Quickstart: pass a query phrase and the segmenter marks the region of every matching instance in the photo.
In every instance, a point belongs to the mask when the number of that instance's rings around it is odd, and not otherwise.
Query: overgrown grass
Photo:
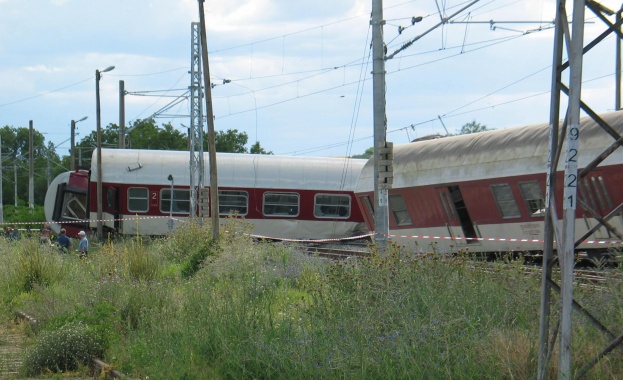
[[[51,337],[69,337],[78,325],[94,339],[79,352],[100,353],[103,359],[131,377],[201,379],[224,378],[354,378],[359,379],[396,378],[457,379],[492,378],[530,379],[536,377],[541,278],[524,276],[520,261],[510,261],[503,265],[482,263],[477,265],[467,257],[409,253],[392,246],[386,255],[372,248],[368,258],[331,262],[307,256],[290,245],[254,242],[245,235],[246,227],[232,219],[218,242],[212,241],[210,228],[189,224],[166,239],[145,240],[138,237],[104,245],[84,260],[28,247],[41,256],[25,267],[44,272],[28,289],[18,268],[0,274],[3,306],[24,311],[40,320],[39,337],[29,354],[43,359],[27,359],[29,370],[71,368],[57,358],[78,356],[59,344],[50,345]],[[575,296],[617,334],[623,314],[623,287],[614,279],[598,294],[579,287]],[[586,358],[598,353],[609,340],[576,314],[574,318],[574,369],[580,368]],[[599,362],[588,378],[615,378],[623,376],[623,360],[616,354]],[[25,250],[16,246],[0,254],[0,264],[19,266]],[[550,364],[550,374],[556,375],[555,359]],[[84,334],[74,338],[86,342]],[[35,265],[44,261],[52,265]]]

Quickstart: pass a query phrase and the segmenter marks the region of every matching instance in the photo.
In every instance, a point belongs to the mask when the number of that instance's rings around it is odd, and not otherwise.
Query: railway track
[[[0,331],[0,379],[14,379],[18,377],[22,364],[22,359],[21,359],[24,348],[25,341],[24,334],[19,325],[13,324],[5,324]]]
[[[327,259],[338,261],[359,258],[369,257],[371,254],[362,244],[354,244],[356,245],[346,246],[342,245],[334,246],[300,245],[301,249],[307,254]],[[607,271],[601,271],[582,269],[574,269],[574,283],[579,286],[601,288],[610,280],[623,281],[623,275],[617,272]],[[494,274],[499,272],[500,268],[504,270],[505,264],[480,262],[476,261],[473,265],[473,268]],[[519,268],[525,275],[538,276],[542,276],[542,267],[526,265]],[[560,269],[554,268],[552,275],[555,278],[560,277]],[[507,265],[505,269],[511,269]]]

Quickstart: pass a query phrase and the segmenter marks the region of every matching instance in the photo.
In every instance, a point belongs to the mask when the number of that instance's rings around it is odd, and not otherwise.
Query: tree
[[[169,123],[164,124],[160,127],[156,125],[155,120],[150,118],[138,121],[128,127],[126,144],[132,149],[171,150],[189,150],[188,136],[176,129]],[[236,129],[224,131],[218,131],[215,138],[217,152],[264,154],[273,154],[261,147],[259,142],[254,143],[249,150],[245,146],[248,141],[248,135],[244,132],[240,132]],[[82,155],[82,167],[89,167],[92,154],[96,148],[97,140],[97,131],[93,131],[85,137],[76,145],[78,152],[77,156]],[[102,146],[116,148],[118,144],[119,127],[112,123],[102,129]],[[204,151],[207,151],[208,141],[207,133],[204,133]]]
[[[188,136],[176,129],[169,123],[163,124],[161,128],[157,126],[154,119],[146,119],[138,122],[130,126],[128,136],[129,146],[133,149],[171,150],[188,150]]]
[[[246,153],[247,151],[245,145],[248,141],[248,135],[244,132],[240,132],[236,129],[224,131],[217,131],[215,138],[216,151],[219,152],[242,153]],[[206,133],[204,143],[204,147],[208,147],[207,137]]]
[[[256,141],[251,147],[249,151],[249,153],[254,154],[264,154],[271,155],[274,153],[271,151],[267,151],[263,148],[260,146],[260,142],[258,141]]]
[[[0,135],[2,139],[3,181],[3,189],[2,200],[3,204],[14,204],[16,199],[28,202],[29,192],[29,128],[5,126],[0,131]],[[44,135],[34,129],[33,133],[34,203],[42,205],[46,194],[48,179],[52,179],[61,172],[67,169],[59,164],[59,159],[54,146],[50,141],[46,147]],[[16,195],[14,180],[17,176],[17,193]]]
[[[240,153],[263,154],[274,154],[270,151],[267,151],[260,146],[260,142],[256,141],[248,150],[245,145],[248,143],[248,136],[246,132],[240,132],[236,129],[230,129],[226,131],[217,131],[215,138],[216,151],[219,152]],[[204,147],[207,147],[207,133],[204,142]]]
[[[462,135],[487,131],[494,130],[489,128],[485,125],[478,123],[474,120],[474,121],[467,123],[462,126],[460,130],[456,131],[455,135]]]
[[[374,149],[375,148],[371,147],[367,149],[366,150],[363,154],[355,155],[354,155],[350,158],[360,158],[367,159],[371,158],[374,154]]]

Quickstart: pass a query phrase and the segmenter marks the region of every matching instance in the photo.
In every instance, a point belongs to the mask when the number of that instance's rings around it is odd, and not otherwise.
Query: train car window
[[[503,218],[517,218],[521,216],[516,202],[512,193],[511,188],[509,184],[495,184],[491,186],[497,205]]]
[[[149,207],[148,204],[149,192],[147,188],[128,188],[128,211],[135,212],[147,212]]]
[[[279,193],[267,192],[264,193],[263,214],[267,216],[279,216],[296,217],[299,213],[299,193]]]
[[[184,189],[173,189],[173,197],[171,198],[171,190],[169,189],[162,189],[160,193],[160,211],[163,213],[167,213],[171,212],[171,199],[173,201],[172,208],[172,213],[181,213],[190,214],[190,190]]]
[[[543,216],[545,213],[545,208],[544,199],[539,185],[537,181],[533,181],[529,182],[520,182],[519,185],[521,192],[531,216],[536,217]]]
[[[63,200],[62,215],[61,215],[63,219],[83,220],[87,219],[86,216],[86,194],[81,194],[69,192],[65,192]]]
[[[608,209],[612,209],[613,206],[611,198],[609,194],[604,180],[602,176],[598,176],[598,181],[601,187],[602,192],[607,203],[607,205]]]
[[[351,202],[351,198],[347,195],[325,194],[316,194],[314,201],[314,216],[317,218],[340,218],[345,219],[350,216]]]
[[[389,196],[389,204],[395,219],[397,226],[412,225],[412,220],[407,209],[404,199],[401,194],[394,194]]]
[[[238,215],[242,216],[247,214],[248,210],[248,193],[244,191],[218,190],[219,210],[219,215],[227,215],[231,214]]]

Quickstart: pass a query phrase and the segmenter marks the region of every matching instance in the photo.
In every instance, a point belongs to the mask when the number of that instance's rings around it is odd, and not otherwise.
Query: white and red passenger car
[[[234,214],[253,224],[253,234],[274,239],[338,239],[367,234],[367,229],[354,195],[354,188],[366,160],[340,158],[260,155],[217,153],[219,213],[222,218]],[[189,152],[177,151],[102,149],[102,184],[103,226],[106,231],[127,235],[163,235],[169,232],[169,214],[175,218],[175,227],[190,217],[190,191]],[[94,153],[91,171],[78,170],[61,174],[50,185],[45,200],[46,218],[56,230],[64,227],[70,236],[76,236],[80,229],[94,230],[97,225],[97,161]],[[204,182],[209,182],[209,166],[206,154]]]
[[[544,204],[549,144],[549,128],[547,124],[537,125],[449,137],[394,146],[393,157],[393,188],[389,190],[390,228],[390,240],[417,249],[430,249],[429,244],[434,242],[440,252],[449,252],[467,248],[473,252],[539,251],[543,249],[544,223]],[[577,196],[589,206],[576,208],[576,241],[598,222],[593,216],[605,217],[623,203],[623,152],[620,147],[602,163],[579,182]],[[590,118],[583,118],[580,127],[579,150],[577,154],[578,168],[582,169],[616,141]],[[372,159],[364,168],[359,180],[356,192],[368,226],[373,229],[373,189],[374,163]],[[613,240],[619,247],[623,228],[623,217],[619,210],[608,222],[613,230],[601,227],[588,238],[594,240]],[[623,112],[613,112],[601,116],[616,132],[623,135]],[[556,194],[562,194],[564,163],[564,156],[558,168]],[[562,219],[563,211],[560,196],[556,200],[557,218]],[[583,243],[577,248],[584,249],[595,248],[595,244]],[[512,239],[528,241],[508,241]]]

